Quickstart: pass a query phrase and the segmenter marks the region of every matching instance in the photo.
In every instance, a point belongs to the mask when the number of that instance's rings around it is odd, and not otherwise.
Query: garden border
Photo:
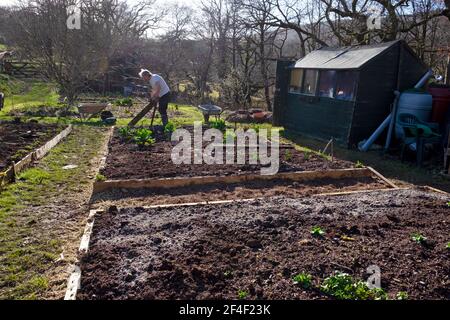
[[[33,162],[42,159],[53,148],[66,137],[72,132],[73,126],[70,124],[63,130],[55,136],[50,140],[40,147],[31,152],[24,157],[18,162],[11,165],[4,171],[0,173],[0,190],[6,185],[15,181],[15,176],[27,168],[30,167]]]
[[[64,300],[75,300],[79,289],[80,289],[82,272],[81,273],[80,263],[80,257],[88,252],[92,233],[96,215],[104,213],[105,209],[101,209],[97,210],[90,210],[88,220],[85,227],[84,232],[80,241],[80,245],[78,251],[78,258],[75,263],[71,267],[72,271],[69,276],[67,283],[67,287]],[[190,203],[164,204],[148,206],[144,206],[145,209],[160,208],[171,208],[187,206],[198,206],[216,204],[223,204],[237,202],[248,202],[266,198],[257,198],[240,199],[198,202]],[[393,188],[366,190],[348,191],[332,193],[324,193],[312,195],[313,197],[326,196],[340,196],[358,193],[385,192],[389,192],[399,190],[403,190],[414,189],[414,187],[397,187]],[[450,193],[428,186],[424,186],[423,188],[431,192],[450,195]]]
[[[172,178],[148,179],[136,179],[116,180],[98,181],[94,182],[93,190],[93,194],[113,189],[165,188],[166,189],[184,187],[196,185],[221,184],[227,184],[254,181],[280,180],[303,181],[313,181],[317,179],[333,179],[348,178],[375,177],[379,178],[391,188],[396,188],[398,187],[371,167],[365,167],[363,168],[337,169],[332,170],[312,171],[284,172],[273,175],[262,175],[254,173],[250,174],[223,176],[176,177]]]

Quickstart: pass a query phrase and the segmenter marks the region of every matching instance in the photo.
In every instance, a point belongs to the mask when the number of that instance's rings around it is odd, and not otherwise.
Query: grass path
[[[22,173],[19,177],[19,181],[8,186],[0,195],[0,298],[9,299],[62,298],[65,290],[69,264],[76,258],[76,253],[87,216],[88,204],[96,171],[100,160],[99,154],[104,150],[107,129],[88,126],[75,126],[73,132],[57,146],[36,166]],[[69,164],[78,165],[76,169],[66,170],[61,168]]]

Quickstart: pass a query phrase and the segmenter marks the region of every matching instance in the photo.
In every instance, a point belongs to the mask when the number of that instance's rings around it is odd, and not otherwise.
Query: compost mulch
[[[216,176],[222,176],[235,175],[260,172],[261,164],[249,164],[249,158],[247,151],[246,164],[182,164],[178,165],[174,164],[171,158],[171,153],[174,146],[173,142],[165,140],[159,140],[153,146],[143,149],[139,149],[136,144],[130,141],[126,142],[120,137],[116,128],[109,145],[109,151],[105,166],[100,173],[110,180],[135,179],[162,178],[177,177]],[[308,171],[348,168],[354,167],[352,163],[347,161],[336,159],[330,161],[319,155],[311,152],[307,153],[297,150],[291,146],[282,146],[280,149],[280,161],[279,172]]]
[[[411,299],[448,299],[450,295],[450,252],[447,248],[450,210],[447,195],[416,189],[399,189],[335,196],[314,196],[298,198],[275,197],[270,199],[205,205],[150,208],[138,207],[118,209],[114,207],[96,216],[89,251],[81,260],[82,277],[77,299],[237,299],[238,291],[247,291],[249,299],[329,299],[317,289],[305,289],[293,283],[292,277],[301,272],[311,273],[315,287],[325,278],[337,271],[345,272],[360,280],[367,280],[366,268],[376,264],[381,270],[381,286],[392,298],[400,291],[406,291]],[[411,240],[411,233],[419,232],[428,238],[425,244],[419,244]],[[326,232],[323,237],[313,237],[310,232],[313,226],[320,226]]]
[[[34,149],[44,144],[50,140],[61,130],[60,126],[52,124],[45,124],[33,122],[0,122],[0,172],[7,168],[6,167],[19,160]]]

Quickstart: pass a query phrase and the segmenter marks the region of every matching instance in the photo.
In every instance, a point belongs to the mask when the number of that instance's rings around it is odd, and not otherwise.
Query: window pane
[[[300,91],[302,84],[303,73],[303,69],[292,69],[291,71],[290,88],[290,92],[300,92]]]
[[[303,86],[302,93],[313,95],[315,95],[316,89],[317,84],[318,72],[317,70],[313,70],[307,69],[309,70],[305,70],[305,74]]]
[[[334,91],[336,72],[337,71],[322,71],[320,72],[319,89],[319,96],[324,97],[328,97],[333,98],[334,96]]]
[[[347,100],[353,100],[355,92],[357,77],[357,73],[353,71],[343,71],[337,73],[336,97],[336,99]]]

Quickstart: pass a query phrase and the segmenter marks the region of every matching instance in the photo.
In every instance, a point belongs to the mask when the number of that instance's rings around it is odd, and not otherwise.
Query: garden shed
[[[394,90],[401,91],[413,87],[428,70],[427,66],[419,59],[408,45],[401,40],[372,45],[365,45],[336,48],[325,47],[310,53],[296,62],[279,60],[277,64],[277,76],[274,109],[274,124],[283,125],[287,129],[307,135],[327,139],[334,138],[339,142],[350,147],[354,146],[360,141],[368,137],[376,129],[389,113],[394,99]]]

